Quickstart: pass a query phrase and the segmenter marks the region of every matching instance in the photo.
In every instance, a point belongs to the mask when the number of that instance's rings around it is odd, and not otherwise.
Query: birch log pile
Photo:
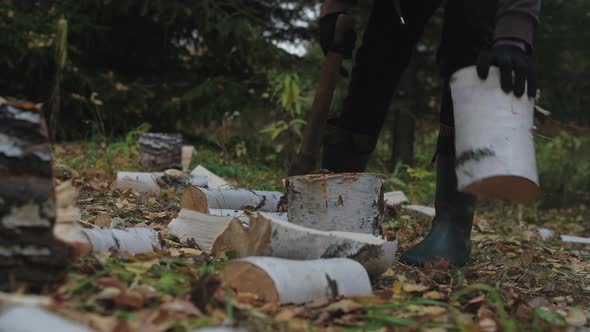
[[[357,261],[364,266],[371,277],[378,277],[392,265],[397,248],[397,242],[390,242],[370,234],[335,231],[328,232],[304,227],[285,221],[264,213],[259,213],[251,216],[250,226],[246,229],[237,221],[231,221],[225,230],[215,241],[212,246],[212,253],[218,255],[226,251],[234,251],[238,257],[257,256],[268,256],[299,260],[311,260],[323,258],[339,258],[346,257]]]
[[[331,299],[341,296],[370,296],[372,292],[369,278],[364,268],[358,263],[352,260],[344,258],[338,258],[303,261],[299,261],[268,257],[248,257],[243,259],[232,261],[221,270],[220,275],[225,285],[240,292],[250,293],[259,295],[266,301],[283,304],[300,304],[323,298]]]
[[[382,234],[382,225],[384,214],[384,203],[383,184],[384,176],[375,174],[363,173],[346,173],[344,174],[317,174],[289,177],[287,183],[288,220],[293,223],[307,227],[325,231],[345,231],[372,234],[378,236]]]
[[[152,133],[142,133],[139,138],[139,161],[148,171],[161,171],[173,168],[178,169],[182,169],[182,135],[180,134]]]
[[[14,289],[24,285],[33,290],[42,290],[47,284],[61,280],[69,261],[70,249],[52,235],[56,216],[55,197],[53,181],[51,149],[44,120],[40,112],[35,109],[20,109],[6,103],[0,103],[0,289]]]

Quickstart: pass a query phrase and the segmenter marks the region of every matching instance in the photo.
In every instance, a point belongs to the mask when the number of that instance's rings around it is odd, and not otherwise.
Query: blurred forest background
[[[133,138],[141,131],[180,132],[206,156],[212,156],[208,164],[222,175],[233,170],[224,167],[238,159],[269,172],[276,169],[281,174],[298,147],[303,120],[309,108],[322,57],[317,41],[318,34],[316,21],[319,8],[316,0],[289,1],[281,0],[43,0],[0,0],[0,94],[43,103],[53,137],[59,142],[93,142],[104,148],[127,146],[132,151]],[[536,37],[534,58],[541,94],[538,105],[551,112],[551,116],[536,114],[538,160],[544,196],[539,206],[582,206],[590,200],[590,114],[590,2],[586,0],[544,0],[542,12],[542,23]],[[429,164],[434,151],[440,85],[435,60],[442,21],[442,10],[431,20],[392,105],[390,116],[371,164],[371,170],[388,173],[391,186],[406,190],[414,199],[432,201],[434,173]],[[361,32],[371,3],[362,0],[355,12]],[[343,77],[333,107],[336,112],[345,91],[346,81]]]

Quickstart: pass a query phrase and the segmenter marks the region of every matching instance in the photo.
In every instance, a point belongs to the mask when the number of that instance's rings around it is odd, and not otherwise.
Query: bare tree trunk
[[[13,289],[25,285],[31,290],[43,290],[47,284],[61,280],[69,260],[70,250],[67,246],[53,237],[53,227],[56,219],[55,196],[53,181],[51,149],[48,139],[45,122],[38,110],[21,110],[4,103],[0,108],[0,289]]]

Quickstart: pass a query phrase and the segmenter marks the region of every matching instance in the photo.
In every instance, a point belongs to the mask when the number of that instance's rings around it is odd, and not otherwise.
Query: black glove
[[[515,45],[508,45],[504,44],[495,46],[488,50],[481,52],[477,60],[477,72],[479,77],[485,80],[488,76],[490,66],[497,66],[500,70],[500,82],[502,90],[509,94],[513,90],[516,97],[521,97],[525,91],[525,87],[528,87],[528,97],[536,97],[536,84],[533,69],[529,57],[522,48]]]
[[[352,54],[355,46],[356,38],[356,33],[353,28],[344,32],[342,39],[339,43],[335,43],[335,36],[336,24],[340,15],[347,15],[346,12],[333,12],[320,18],[319,22],[320,32],[320,43],[322,50],[326,55],[329,52],[334,52],[342,54],[345,59],[348,59],[352,58]]]

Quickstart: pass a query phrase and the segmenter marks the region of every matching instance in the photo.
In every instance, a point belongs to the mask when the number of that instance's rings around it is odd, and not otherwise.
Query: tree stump
[[[13,290],[23,286],[32,291],[43,291],[48,284],[61,280],[69,261],[70,248],[54,238],[53,229],[56,217],[55,194],[53,181],[51,148],[48,138],[46,124],[40,112],[35,109],[20,109],[6,103],[0,103],[0,290]]]
[[[287,181],[288,221],[299,225],[324,231],[343,231],[372,234],[376,236],[382,235],[382,224],[384,213],[383,175],[364,173],[343,173],[341,174],[317,174],[289,177]]]
[[[148,171],[162,171],[173,168],[178,169],[182,169],[182,134],[144,133],[140,135],[139,142],[139,161]]]

